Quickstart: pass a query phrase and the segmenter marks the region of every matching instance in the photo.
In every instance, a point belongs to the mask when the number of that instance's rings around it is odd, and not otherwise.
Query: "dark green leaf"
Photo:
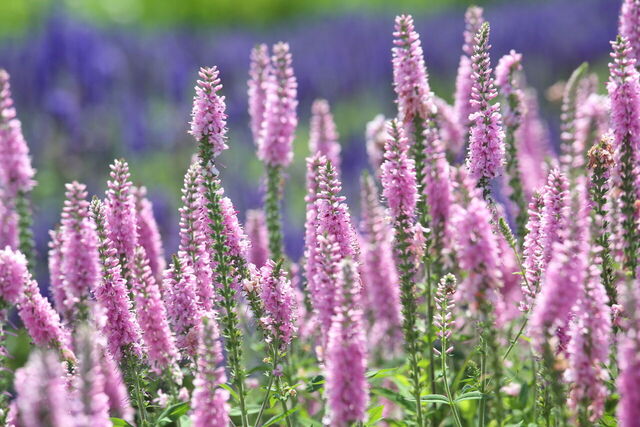
[[[275,416],[270,419],[264,424],[263,423],[263,427],[267,427],[273,425],[278,422],[291,415],[299,410],[299,407],[295,407],[290,409],[284,413]]]

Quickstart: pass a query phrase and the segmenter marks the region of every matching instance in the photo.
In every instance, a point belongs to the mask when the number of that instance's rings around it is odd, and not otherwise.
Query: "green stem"
[[[141,427],[144,427],[148,425],[147,417],[146,404],[140,380],[142,376],[140,366],[136,357],[128,352],[124,357],[124,367],[125,365],[129,384],[133,383],[132,396],[136,403],[137,411]]]
[[[35,265],[35,247],[32,229],[32,214],[29,202],[29,193],[24,191],[18,191],[16,198],[16,210],[18,214],[19,242],[19,249],[25,256],[27,258],[29,270],[33,272]]]
[[[479,406],[479,427],[484,427],[485,423],[486,403],[486,395],[485,397],[486,390],[486,350],[487,352],[486,341],[481,337],[480,364],[480,391],[482,395]]]
[[[284,253],[283,246],[282,223],[280,212],[281,176],[281,166],[276,166],[266,165],[267,179],[267,188],[265,196],[265,210],[269,244],[270,257],[277,262],[282,258]]]
[[[449,385],[447,377],[447,363],[446,363],[448,344],[448,340],[444,334],[442,338],[441,363],[441,367],[444,387],[454,418],[457,427],[462,427],[462,423]]]
[[[277,347],[274,347],[272,354],[272,362],[271,367],[272,367],[269,380],[263,401],[255,423],[255,427],[258,427],[264,411],[268,402],[271,390],[275,377],[274,373],[277,367],[278,359],[278,353]]]

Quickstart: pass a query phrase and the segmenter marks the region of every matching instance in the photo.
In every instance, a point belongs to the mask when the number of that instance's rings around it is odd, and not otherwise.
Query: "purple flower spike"
[[[144,249],[149,261],[149,265],[156,280],[159,280],[166,266],[162,241],[158,225],[155,219],[153,211],[153,206],[150,200],[146,197],[147,191],[145,187],[133,188],[133,192],[136,202],[136,211],[138,238],[138,244]]]
[[[632,55],[636,60],[636,62],[640,62],[640,0],[624,0],[621,9],[619,25],[619,34],[628,40],[632,51]]]
[[[385,161],[382,166],[382,170],[381,179],[383,187],[383,194],[388,203],[392,216],[396,218],[403,216],[409,218],[414,218],[417,199],[417,190],[416,177],[414,167],[414,161],[408,156],[409,144],[405,134],[404,129],[397,120],[393,120],[388,129],[389,138],[385,147]]]
[[[319,153],[323,155],[332,162],[335,168],[339,171],[341,162],[340,155],[341,148],[339,142],[335,122],[331,113],[329,103],[325,100],[319,99],[314,101],[311,112],[310,136],[309,145],[311,154]]]
[[[200,80],[198,80],[195,89],[196,93],[193,103],[191,127],[190,134],[199,142],[205,139],[208,144],[214,158],[218,156],[225,150],[229,148],[226,143],[226,132],[227,134],[226,122],[227,116],[225,112],[226,106],[225,101],[225,97],[219,94],[222,88],[220,81],[218,68],[214,66],[210,68],[200,68],[199,74]]]
[[[268,238],[265,215],[263,211],[258,209],[251,209],[246,212],[246,222],[245,227],[247,235],[250,241],[251,245],[248,255],[248,261],[254,264],[257,268],[261,268],[267,261],[269,257],[268,242]]]
[[[281,265],[276,265],[271,259],[260,269],[260,286],[261,290],[260,295],[263,302],[266,315],[265,319],[260,319],[267,327],[274,339],[276,339],[282,349],[287,347],[297,332],[297,316],[298,312],[296,296],[291,285],[291,283]]]
[[[254,141],[257,145],[259,138],[264,119],[267,95],[267,88],[272,72],[272,68],[270,60],[268,48],[266,44],[261,44],[254,47],[251,52],[250,59],[250,66],[248,86],[250,125]]]

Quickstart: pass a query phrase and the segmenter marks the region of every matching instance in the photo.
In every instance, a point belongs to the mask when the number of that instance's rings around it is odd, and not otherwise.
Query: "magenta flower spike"
[[[384,146],[388,138],[387,132],[388,122],[383,115],[379,114],[374,119],[367,123],[365,135],[367,155],[369,159],[369,163],[372,169],[377,175],[381,165],[384,161]]]
[[[415,31],[413,19],[410,15],[402,15],[395,18],[394,45],[392,52],[392,56],[394,88],[397,97],[398,111],[398,119],[403,127],[411,127],[414,120],[425,120],[436,111],[433,101],[433,95],[430,88],[419,34]]]
[[[476,6],[470,6],[465,13],[465,30],[463,35],[464,41],[462,49],[463,53],[460,59],[457,73],[454,98],[454,111],[459,124],[463,129],[467,129],[470,123],[470,115],[476,111],[471,102],[473,82],[472,76],[473,72],[471,57],[474,52],[474,38],[484,21],[483,16],[483,9]]]
[[[16,112],[12,99],[8,73],[4,69],[0,69],[0,185],[8,197],[13,198],[20,192],[29,192],[35,185],[34,177],[35,171],[31,165],[31,160],[27,144],[22,133],[21,122],[17,119]]]
[[[618,357],[619,374],[616,383],[620,398],[617,408],[617,416],[620,427],[632,427],[636,425],[640,415],[640,299],[640,295],[637,278],[628,286],[624,295],[625,299],[625,310],[630,316],[628,320],[627,329],[619,338],[618,351]]]
[[[164,274],[164,283],[163,287],[168,294],[167,305],[167,311],[172,329],[175,334],[177,347],[181,350],[192,356],[196,354],[197,348],[198,336],[201,326],[202,312],[198,303],[198,298],[196,286],[196,280],[191,267],[183,265],[177,257],[174,257],[173,263],[169,267]]]
[[[111,355],[107,352],[105,344],[99,339],[98,346],[98,352],[100,369],[104,379],[103,389],[108,399],[109,413],[113,416],[121,418],[132,424],[134,416],[134,411],[131,406],[128,393],[127,388],[124,382],[122,374],[117,364]]]
[[[50,289],[56,311],[64,317],[65,309],[64,303],[67,298],[65,289],[63,284],[62,265],[62,255],[61,251],[62,243],[62,234],[60,229],[49,231],[50,239],[49,243],[48,262]]]
[[[138,187],[133,189],[133,193],[135,198],[137,227],[138,235],[138,244],[144,249],[149,261],[149,265],[156,280],[160,280],[162,273],[166,267],[163,245],[158,225],[154,216],[152,202],[146,197],[147,191],[145,187]]]
[[[473,84],[471,103],[476,111],[469,117],[472,122],[470,133],[469,154],[466,162],[472,176],[483,189],[486,197],[488,193],[488,181],[501,174],[505,154],[503,125],[498,103],[491,106],[490,102],[498,95],[493,80],[489,54],[489,37],[490,29],[489,24],[485,22],[476,36],[472,61],[473,72],[472,76]]]
[[[330,425],[338,427],[346,427],[357,421],[364,421],[368,402],[368,384],[366,379],[367,361],[367,355],[360,297],[360,283],[357,271],[357,267],[350,259],[346,259],[339,264],[340,272],[336,288],[336,312],[329,332],[326,356],[326,391],[329,408]]]
[[[632,57],[636,59],[636,63],[640,63],[640,1],[636,0],[623,0],[619,21],[619,34],[629,41],[630,46],[632,53]]]
[[[16,399],[17,420],[16,427],[70,426],[75,425],[72,410],[76,403],[67,388],[61,363],[53,352],[44,352],[36,349],[30,356],[26,365],[18,370],[15,375]]]
[[[122,276],[128,281],[133,265],[134,250],[138,244],[137,222],[135,204],[130,177],[129,166],[125,160],[115,160],[110,167],[111,169],[105,201],[106,213],[106,224],[108,236],[116,253],[116,257],[121,264]]]
[[[318,250],[317,239],[317,233],[318,215],[316,205],[316,200],[318,199],[320,172],[321,168],[326,162],[326,158],[319,153],[316,154],[306,160],[307,167],[306,178],[307,195],[305,197],[306,208],[305,231],[305,274],[307,281],[307,287],[311,295],[312,301],[315,297],[316,291],[315,279],[316,275],[316,262]]]
[[[458,205],[452,216],[452,225],[456,231],[456,241],[455,248],[460,268],[468,272],[468,276],[460,283],[457,298],[462,301],[469,301],[473,310],[478,310],[482,304],[488,301],[498,305],[497,295],[496,291],[501,284],[502,280],[500,266],[500,253],[498,237],[493,231],[491,226],[492,216],[486,202],[480,198],[473,196],[466,209]]]
[[[223,361],[222,347],[220,341],[220,336],[216,319],[209,314],[203,317],[197,353],[197,371],[194,386],[192,405],[193,411],[191,417],[194,427],[229,426],[229,392],[220,386],[226,384],[226,378]]]
[[[615,164],[613,177],[614,185],[620,189],[619,205],[621,225],[623,232],[623,263],[626,270],[635,275],[638,262],[637,258],[638,250],[637,203],[640,192],[639,177],[637,166],[640,147],[640,79],[639,74],[635,67],[636,61],[633,57],[629,41],[621,36],[612,44],[613,50],[612,57],[614,62],[609,65],[610,71],[610,78],[607,86],[611,103],[611,127],[613,131],[614,139],[613,143]]]
[[[311,299],[317,318],[322,338],[323,349],[326,345],[336,307],[336,285],[340,272],[340,261],[341,259],[340,248],[333,235],[327,234],[316,235],[316,246],[315,272],[312,283],[314,287],[310,288]]]
[[[266,85],[266,103],[263,122],[258,147],[258,156],[266,165],[286,167],[290,164],[293,158],[292,145],[298,121],[296,111],[298,103],[297,96],[297,83],[292,66],[292,58],[288,44],[280,42],[273,46],[273,54],[271,60],[273,70]]]
[[[573,195],[573,202],[571,208],[571,225],[563,230],[561,238],[552,243],[551,259],[545,271],[540,292],[537,296],[530,320],[530,333],[533,339],[534,347],[539,351],[543,350],[545,344],[553,334],[560,332],[560,339],[557,350],[565,352],[568,337],[563,336],[570,319],[573,305],[579,298],[581,289],[585,286],[589,264],[589,247],[590,235],[589,230],[590,220],[585,187],[582,182],[579,182]],[[544,212],[549,205],[545,197]],[[543,216],[543,234],[545,220]]]
[[[332,162],[335,168],[339,171],[341,162],[340,153],[341,149],[335,123],[330,108],[328,101],[321,99],[316,99],[312,105],[311,115],[309,148],[312,154],[319,152]]]
[[[526,280],[522,280],[522,290],[523,298],[519,306],[522,312],[530,310],[537,295],[539,288],[544,266],[543,261],[542,231],[541,216],[544,209],[544,199],[542,193],[534,193],[528,208],[528,221],[526,227],[527,233],[524,239],[523,248],[523,260],[522,262]]]
[[[246,222],[245,227],[248,238],[250,242],[250,249],[248,253],[248,261],[254,264],[257,268],[261,268],[267,261],[269,257],[268,242],[268,238],[265,215],[263,211],[258,209],[251,209],[246,212]]]
[[[90,217],[86,186],[75,181],[66,185],[66,199],[63,209],[60,232],[61,243],[60,252],[61,261],[60,272],[65,297],[64,304],[66,317],[71,318],[83,316],[78,310],[85,310],[90,298],[90,293],[94,291],[100,278],[100,272],[98,248],[98,239],[94,224]]]
[[[280,264],[275,264],[272,260],[268,260],[266,264],[260,269],[260,297],[263,302],[266,315],[261,321],[266,326],[275,342],[278,343],[281,349],[285,349],[291,342],[297,332],[298,310],[296,296],[291,285],[290,280]]]
[[[124,356],[141,356],[140,343],[141,339],[139,327],[131,310],[132,306],[125,280],[122,276],[118,254],[113,243],[108,236],[106,226],[106,207],[95,197],[91,204],[91,211],[98,235],[100,260],[102,271],[101,280],[95,291],[95,298],[105,311],[106,321],[103,327],[103,333],[106,337],[109,352],[119,363]]]
[[[374,346],[386,349],[397,350],[402,342],[402,318],[399,288],[399,279],[393,252],[393,231],[386,220],[387,213],[380,202],[376,185],[372,177],[367,175],[361,181],[361,206],[363,206],[361,228],[363,233],[362,252],[362,278],[367,297],[367,306],[372,313],[373,323],[370,328],[370,333]]]
[[[76,415],[78,424],[97,427],[111,427],[112,423],[109,417],[109,398],[105,392],[105,379],[100,362],[100,356],[99,338],[90,326],[83,326],[76,335],[75,343],[77,348],[79,361],[78,366],[78,373],[76,381],[76,393],[80,406],[80,413]]]
[[[552,170],[547,179],[547,184],[544,188],[542,196],[543,198],[543,207],[540,220],[540,224],[541,230],[540,234],[542,253],[542,262],[541,267],[543,271],[551,259],[555,242],[563,242],[569,224],[570,206],[569,184],[566,176],[558,170]]]
[[[12,201],[6,196],[4,191],[0,188],[0,249],[8,246],[14,249],[17,249],[19,244],[19,233],[18,226],[19,218]]]
[[[212,273],[210,256],[207,250],[208,240],[207,222],[205,217],[203,197],[200,191],[201,179],[199,163],[193,162],[185,175],[182,191],[182,206],[179,210],[180,214],[180,229],[179,234],[180,240],[178,253],[181,264],[191,268],[195,277],[196,291],[200,307],[205,311],[212,310],[216,297],[212,283]]]
[[[252,132],[254,143],[258,144],[265,114],[268,86],[272,72],[272,66],[270,60],[268,48],[266,44],[259,44],[252,49],[250,57],[250,65],[248,87],[250,126]]]
[[[7,303],[14,305],[18,304],[23,295],[27,281],[29,280],[30,275],[27,268],[27,261],[25,256],[19,251],[15,251],[8,247],[0,250],[0,299]]]
[[[218,68],[214,66],[210,68],[204,67],[199,70],[199,79],[195,88],[196,94],[193,102],[192,117],[190,133],[198,142],[203,141],[207,142],[207,148],[214,157],[218,156],[229,147],[226,143],[226,122],[227,116],[225,112],[226,106],[225,101],[225,97],[219,94],[222,88],[220,81]]]
[[[567,375],[567,380],[571,383],[568,404],[571,409],[591,422],[595,423],[602,417],[608,392],[605,382],[609,377],[604,367],[609,361],[609,350],[612,344],[611,314],[605,289],[600,280],[598,269],[593,264],[588,267],[588,276],[580,292],[575,311],[576,317],[570,327],[570,341],[568,347],[569,359]]]
[[[541,119],[536,94],[533,90],[528,90],[524,92],[525,113],[522,118],[521,123],[516,133],[518,163],[520,168],[520,173],[526,200],[528,200],[532,194],[545,184],[548,171],[547,165],[545,159],[552,156],[551,145],[549,135],[549,130]]]
[[[522,54],[516,52],[512,49],[509,53],[501,57],[495,69],[495,85],[499,88],[502,95],[507,99],[514,98],[522,110],[524,107],[524,94],[516,82],[515,86],[512,81],[512,74],[522,71]],[[519,126],[522,111],[516,111],[509,108],[504,118],[504,122],[505,126]]]
[[[173,336],[169,327],[166,308],[161,296],[160,289],[151,270],[148,259],[142,247],[137,247],[135,257],[132,288],[135,299],[136,317],[141,330],[142,336],[152,368],[157,372],[161,372],[168,368],[170,372],[178,358],[178,353]]]
[[[388,204],[391,214],[394,218],[403,217],[411,219],[415,217],[415,209],[418,196],[417,191],[416,176],[414,166],[414,161],[408,156],[409,143],[405,135],[404,129],[397,120],[393,120],[388,129],[389,138],[385,146],[385,161],[382,166],[381,178],[383,189],[383,194]]]

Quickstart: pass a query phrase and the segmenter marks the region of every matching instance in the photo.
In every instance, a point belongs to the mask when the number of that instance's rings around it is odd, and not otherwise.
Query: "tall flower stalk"
[[[620,190],[620,209],[621,213],[624,244],[623,265],[628,273],[635,277],[638,264],[638,227],[636,219],[637,214],[638,188],[638,173],[637,169],[638,155],[640,148],[640,79],[632,53],[629,41],[620,35],[612,44],[613,50],[612,54],[613,62],[609,64],[610,76],[608,87],[609,95],[611,100],[612,122],[612,128],[614,136],[615,166],[614,178],[617,186]]]
[[[258,157],[264,162],[266,169],[266,181],[265,210],[269,235],[269,249],[273,259],[278,260],[284,256],[282,228],[280,210],[283,183],[282,170],[290,164],[293,158],[292,145],[297,124],[297,84],[292,65],[292,57],[287,43],[279,43],[273,46],[273,55],[271,59],[272,72],[268,78],[266,85],[266,95],[264,115],[258,145]]]
[[[477,180],[478,186],[482,189],[484,198],[489,200],[491,192],[489,187],[490,181],[501,173],[504,161],[504,133],[502,127],[502,119],[499,109],[499,104],[492,105],[490,102],[498,95],[493,80],[489,54],[490,45],[489,41],[490,25],[486,22],[483,23],[475,37],[474,52],[472,59],[473,76],[472,104],[476,111],[469,117],[472,121],[470,136],[469,152],[467,163],[471,177]]]
[[[222,205],[222,189],[215,163],[215,158],[228,148],[226,141],[227,135],[225,105],[224,97],[219,94],[222,88],[217,67],[201,68],[192,112],[191,133],[198,143],[198,154],[202,176],[202,188],[208,220],[208,229],[212,259],[215,264],[214,278],[220,300],[220,319],[222,335],[225,339],[225,344],[232,383],[238,396],[241,423],[243,427],[248,426],[248,420],[245,399],[246,392],[244,383],[246,374],[242,361],[242,334],[237,313],[236,290],[234,286],[234,277],[225,228],[225,218]]]
[[[421,401],[421,392],[422,388],[420,367],[421,351],[420,337],[416,325],[417,321],[416,278],[417,274],[416,255],[412,252],[416,215],[417,186],[413,159],[409,158],[408,153],[409,145],[402,126],[397,120],[393,120],[388,128],[389,138],[385,147],[385,161],[382,166],[382,174],[383,194],[388,204],[393,221],[395,237],[395,252],[400,279],[400,285],[403,321],[403,328],[405,340],[405,347],[409,360],[412,391],[416,406],[416,423],[421,427],[424,423]]]
[[[524,96],[520,83],[522,67],[521,63],[522,55],[512,51],[500,59],[495,71],[496,76],[495,82],[504,101],[503,113],[505,129],[506,163],[506,173],[508,177],[511,191],[509,195],[517,210],[516,220],[518,236],[523,237],[526,232],[527,210],[521,176],[516,143],[516,135],[521,123],[526,107],[524,100]]]

